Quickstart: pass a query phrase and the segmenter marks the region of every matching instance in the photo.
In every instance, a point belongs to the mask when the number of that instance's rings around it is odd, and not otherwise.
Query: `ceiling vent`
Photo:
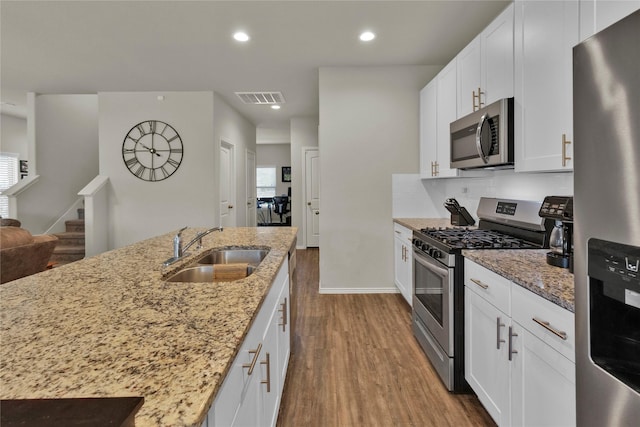
[[[241,99],[243,103],[248,104],[266,105],[281,104],[285,103],[284,97],[281,92],[235,92],[236,95]]]

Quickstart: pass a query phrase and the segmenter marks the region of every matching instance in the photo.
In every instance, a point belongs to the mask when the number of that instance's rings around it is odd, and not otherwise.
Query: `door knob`
[[[311,206],[311,202],[307,202],[307,205],[310,206]]]
[[[319,211],[317,211],[316,210],[315,215],[319,215]]]

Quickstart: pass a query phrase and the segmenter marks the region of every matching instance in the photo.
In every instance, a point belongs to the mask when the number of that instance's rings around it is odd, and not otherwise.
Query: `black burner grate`
[[[421,233],[454,249],[536,249],[541,247],[539,245],[495,231],[465,228],[427,228],[419,230]]]

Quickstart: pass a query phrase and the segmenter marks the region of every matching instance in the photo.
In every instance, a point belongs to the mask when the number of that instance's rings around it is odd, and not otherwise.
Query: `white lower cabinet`
[[[251,426],[275,426],[290,355],[289,292],[288,260],[284,261],[265,300],[242,344],[233,364],[222,385],[203,425],[208,427]]]
[[[412,230],[394,222],[394,281],[399,290],[407,302],[412,306],[413,284],[413,257],[411,239],[412,241]]]
[[[573,314],[469,260],[465,260],[465,378],[496,423],[501,426],[574,426],[576,422],[575,409],[575,374]]]

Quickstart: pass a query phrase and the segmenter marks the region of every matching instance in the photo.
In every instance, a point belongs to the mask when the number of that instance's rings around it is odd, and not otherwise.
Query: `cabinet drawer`
[[[527,330],[573,362],[575,362],[574,314],[567,310],[549,301],[518,285],[514,284],[512,288],[512,318]]]
[[[472,261],[465,259],[465,269],[464,273],[465,279],[465,286],[469,289],[477,293],[505,314],[511,315],[510,293],[511,285],[511,281],[479,265]]]
[[[413,234],[411,230],[397,223],[394,223],[394,233],[395,237],[398,237],[402,239],[404,243],[408,246],[410,246]]]

